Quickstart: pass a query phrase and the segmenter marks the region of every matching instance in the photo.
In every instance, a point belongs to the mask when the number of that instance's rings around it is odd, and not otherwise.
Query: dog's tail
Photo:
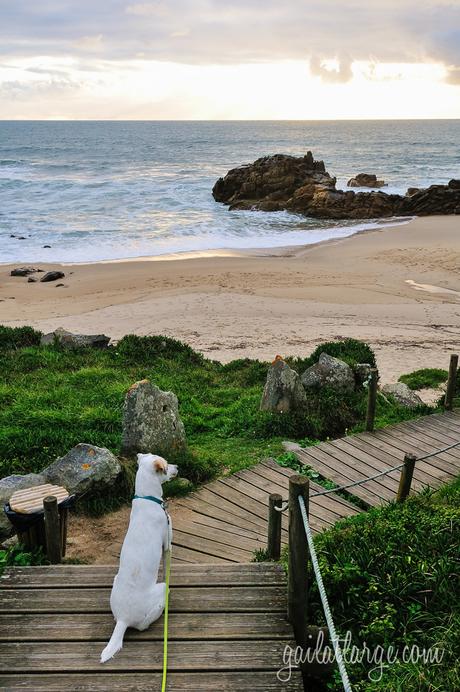
[[[104,649],[101,654],[100,662],[103,663],[110,659],[122,648],[124,635],[128,625],[119,620],[116,624],[110,640],[106,647]]]

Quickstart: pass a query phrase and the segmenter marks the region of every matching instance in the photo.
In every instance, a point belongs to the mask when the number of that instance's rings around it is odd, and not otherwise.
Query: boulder
[[[362,187],[379,188],[387,185],[384,180],[378,180],[376,174],[371,174],[361,173],[350,179],[347,184],[348,187]]]
[[[319,389],[323,387],[329,387],[341,392],[350,392],[354,390],[355,384],[355,378],[352,369],[347,363],[325,353],[321,353],[318,363],[310,367],[302,374],[301,379],[302,384],[305,389]]]
[[[40,341],[41,345],[52,345],[56,341],[64,347],[70,349],[85,347],[89,347],[102,349],[107,347],[111,338],[103,334],[93,335],[74,334],[61,328],[60,327],[53,332],[43,335]]]
[[[7,503],[14,492],[41,485],[47,483],[43,475],[35,474],[31,473],[26,475],[11,475],[0,480],[0,538],[5,538],[14,534],[14,529],[3,511],[3,507]]]
[[[137,453],[154,453],[163,455],[167,458],[186,451],[187,447],[184,426],[179,416],[178,399],[174,393],[162,391],[148,380],[143,380],[132,385],[128,391],[124,402],[122,432],[122,450],[125,455],[131,456]]]
[[[229,205],[230,209],[273,211],[286,210],[316,218],[335,219],[362,219],[437,214],[460,214],[460,180],[452,180],[446,185],[434,185],[425,190],[414,190],[405,195],[389,194],[380,191],[362,192],[336,190],[336,179],[326,171],[323,161],[315,161],[311,152],[301,157],[278,154],[257,159],[254,163],[233,169],[215,183],[212,191],[215,200]],[[362,186],[365,179],[371,188],[385,184],[373,175],[361,174],[355,178]]]
[[[297,372],[289,367],[281,357],[277,356],[269,369],[260,405],[260,410],[265,411],[283,413],[300,410],[306,406],[306,395],[299,376]]]
[[[39,280],[42,282],[51,282],[65,277],[65,276],[64,272],[60,271],[52,271],[45,273],[43,277]]]
[[[420,192],[421,192],[421,188],[413,187],[409,187],[406,192],[406,196],[412,196]]]
[[[14,268],[10,273],[11,276],[24,277],[26,277],[36,272],[42,272],[43,270],[37,268],[31,267],[20,267],[18,268]]]
[[[396,382],[398,383],[385,385],[382,389],[382,394],[393,397],[400,405],[413,409],[424,405],[423,400],[412,390],[404,383],[400,382]]]
[[[121,465],[117,458],[107,449],[84,443],[80,443],[73,448],[64,456],[59,458],[45,469],[42,473],[47,482],[65,487],[71,494],[81,495],[87,492],[103,490],[113,485],[121,471]]]

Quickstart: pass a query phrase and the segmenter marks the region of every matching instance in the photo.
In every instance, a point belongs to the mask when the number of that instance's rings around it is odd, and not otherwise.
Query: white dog
[[[162,483],[176,477],[178,472],[177,466],[168,464],[164,458],[151,454],[138,454],[138,469],[135,482],[135,496],[133,500],[128,530],[122,547],[118,574],[114,578],[110,601],[111,608],[116,624],[111,638],[101,655],[101,664],[112,658],[122,647],[125,632],[128,627],[144,630],[161,616],[165,606],[166,584],[157,582],[161,558],[170,548],[172,540],[172,528],[170,520],[162,504]]]

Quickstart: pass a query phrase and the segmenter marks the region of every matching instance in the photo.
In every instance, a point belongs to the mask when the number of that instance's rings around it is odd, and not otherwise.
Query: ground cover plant
[[[365,387],[347,396],[326,390],[310,396],[307,414],[274,414],[258,411],[269,363],[241,358],[225,365],[207,359],[182,342],[159,336],[148,337],[126,336],[115,346],[104,350],[86,348],[70,351],[57,345],[39,346],[40,334],[29,328],[13,329],[1,327],[0,334],[0,477],[15,473],[37,472],[78,443],[85,442],[108,448],[116,454],[120,451],[122,408],[125,394],[131,383],[148,377],[163,390],[173,390],[178,397],[180,413],[185,425],[190,453],[178,460],[182,476],[197,484],[217,475],[250,466],[267,456],[276,456],[282,453],[281,441],[286,438],[309,443],[361,429],[365,418],[367,394]],[[374,355],[366,344],[351,339],[319,346],[309,359],[289,359],[301,372],[324,351],[347,360],[351,364],[368,360],[374,365]],[[110,509],[131,498],[133,467],[124,462],[125,473],[113,495],[93,502],[95,510]],[[412,412],[379,396],[376,424],[380,426],[425,412]]]
[[[347,665],[355,691],[412,690],[443,692],[460,689],[460,586],[458,565],[458,548],[460,525],[460,479],[439,491],[426,491],[401,504],[394,503],[339,522],[332,528],[316,536],[315,542],[322,574],[335,622],[341,637],[349,630],[357,647],[365,641],[369,648],[394,646],[402,650],[404,646],[424,648],[437,647],[445,652],[440,663],[406,663],[402,661],[384,667],[380,681],[368,679],[369,665]],[[324,624],[324,617],[315,580],[311,573],[310,578],[311,623]],[[336,672],[317,689],[342,690]]]
[[[448,378],[448,373],[445,369],[431,368],[425,368],[400,376],[399,381],[405,383],[411,390],[419,390],[425,388],[437,388],[442,384],[446,383]]]

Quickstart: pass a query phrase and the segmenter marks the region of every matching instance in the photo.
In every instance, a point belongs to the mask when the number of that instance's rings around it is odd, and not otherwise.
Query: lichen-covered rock
[[[111,338],[103,334],[93,335],[74,334],[62,328],[58,328],[53,332],[43,335],[40,340],[41,345],[51,345],[56,341],[64,347],[70,349],[85,347],[89,347],[102,349],[107,347]]]
[[[301,410],[306,406],[306,395],[299,377],[298,373],[289,367],[281,357],[277,356],[269,369],[260,405],[260,410],[265,411],[283,413]]]
[[[345,392],[352,392],[355,386],[355,380],[353,372],[351,368],[346,362],[322,352],[317,363],[307,369],[301,376],[301,381],[304,388],[317,390],[323,387],[329,387],[338,391]]]
[[[44,484],[46,481],[43,475],[35,474],[31,473],[26,475],[10,475],[0,480],[0,538],[5,538],[12,535],[14,529],[3,511],[3,507],[10,499],[14,492]]]
[[[84,493],[96,492],[113,485],[121,471],[121,465],[117,458],[107,449],[84,443],[80,443],[73,448],[64,456],[59,458],[42,472],[47,482],[65,487],[71,494],[80,495]]]
[[[134,384],[129,390],[125,399],[123,414],[122,445],[123,454],[130,456],[139,453],[154,453],[166,456],[183,452],[187,449],[185,430],[179,415],[178,400],[174,392],[164,392],[148,380],[144,380]]]
[[[412,390],[404,383],[398,381],[397,383],[385,385],[382,389],[382,393],[395,399],[400,405],[413,409],[424,405],[423,400]]]

